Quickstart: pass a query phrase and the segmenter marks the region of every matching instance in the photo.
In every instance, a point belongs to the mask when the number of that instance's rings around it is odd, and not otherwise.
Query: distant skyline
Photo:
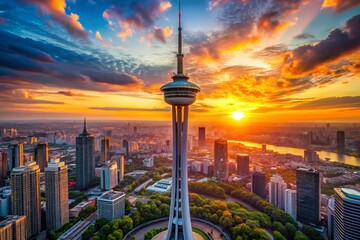
[[[293,1],[279,0],[182,0],[184,36],[185,70],[190,75],[190,80],[201,87],[197,102],[190,107],[190,122],[236,122],[232,116],[235,111],[245,115],[238,123],[268,122],[359,122],[360,111],[360,0],[297,0]],[[171,80],[172,72],[176,71],[176,49],[178,1],[158,0],[139,1],[91,0],[20,0],[12,1],[0,0],[0,120],[78,120],[85,116],[90,120],[166,120],[171,118],[170,109],[163,99],[160,87]]]

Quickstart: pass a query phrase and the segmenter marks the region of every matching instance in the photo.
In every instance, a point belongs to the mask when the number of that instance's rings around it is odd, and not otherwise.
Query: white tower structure
[[[270,178],[269,187],[269,202],[281,209],[284,209],[285,207],[285,191],[287,187],[287,186],[283,179],[280,175],[276,174]]]
[[[189,77],[183,72],[183,60],[184,56],[182,52],[182,36],[181,19],[180,2],[179,5],[179,16],[178,39],[177,68],[177,73],[172,76],[173,82],[168,83],[161,87],[161,91],[164,92],[164,101],[172,106],[172,117],[173,139],[173,156],[172,179],[172,188],[168,230],[164,240],[193,240],[188,193],[187,151],[188,112],[189,106],[196,101],[196,94],[201,90],[198,86],[188,81]]]

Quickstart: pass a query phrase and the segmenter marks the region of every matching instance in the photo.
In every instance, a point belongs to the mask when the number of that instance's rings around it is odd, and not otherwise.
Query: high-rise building
[[[337,149],[338,153],[345,153],[345,132],[343,131],[337,131]]]
[[[286,189],[285,192],[285,212],[286,212],[291,215],[294,220],[296,221],[296,190],[288,189]]]
[[[328,212],[327,216],[328,221],[327,228],[327,235],[329,240],[333,240],[334,238],[334,215],[335,203],[335,199],[332,195],[328,202]]]
[[[210,160],[209,159],[205,159],[203,162],[203,174],[204,174],[208,175],[209,173]]]
[[[120,155],[116,155],[111,158],[111,159],[115,161],[117,163],[118,173],[118,182],[123,181],[124,177],[124,168],[125,168],[124,164],[125,160],[124,162],[124,156]]]
[[[0,239],[3,240],[22,240],[27,239],[26,218],[26,216],[8,215],[4,220],[0,222]]]
[[[204,147],[206,143],[205,136],[205,127],[199,127],[198,130],[198,147]]]
[[[116,186],[118,185],[118,172],[117,163],[114,161],[110,161],[110,162],[108,165],[101,168],[101,180],[100,178],[101,184],[101,189],[104,190],[110,190]]]
[[[9,171],[13,171],[11,170],[16,167],[23,166],[24,164],[24,160],[23,145],[18,143],[14,143],[16,144],[9,145],[8,148],[8,160],[9,158],[8,165]]]
[[[1,192],[3,193],[0,193],[0,217],[4,217],[8,216],[11,212],[11,190],[7,189],[6,189]]]
[[[237,175],[244,176],[250,175],[249,174],[249,155],[247,154],[238,154],[237,157],[236,161],[237,165]]]
[[[8,174],[8,154],[5,152],[0,152],[0,186],[3,186],[4,184],[4,179]]]
[[[270,178],[269,187],[269,202],[273,204],[275,206],[281,209],[284,209],[285,207],[285,191],[287,187],[286,183],[285,182],[281,176],[277,174],[275,174]]]
[[[319,172],[313,169],[298,168],[296,171],[297,198],[297,220],[304,224],[317,225],[320,221],[321,193],[321,176]]]
[[[52,230],[57,230],[69,220],[68,192],[68,168],[66,164],[58,159],[53,159],[49,161],[48,165],[45,169],[45,186],[46,208],[46,223],[47,229]]]
[[[104,194],[98,198],[97,202],[99,213],[98,218],[105,218],[110,221],[123,217],[125,214],[125,193],[121,192],[113,191],[109,191]]]
[[[317,162],[319,161],[319,157],[317,153],[315,153],[317,152],[311,149],[307,149],[305,150],[304,151],[304,161],[307,162]]]
[[[40,170],[38,165],[34,162],[29,162],[22,166],[14,168],[11,173],[11,195],[12,215],[25,215],[26,217],[27,237],[33,237],[40,233],[41,224],[40,203]]]
[[[254,171],[252,175],[251,187],[251,191],[259,196],[264,199],[266,199],[267,194],[266,191],[266,180],[265,173],[261,171]]]
[[[100,160],[101,162],[108,161],[110,158],[110,138],[108,137],[103,137],[105,138],[101,138],[101,145]]]
[[[95,157],[94,153],[95,149],[94,140],[94,136],[89,134],[86,129],[86,120],[84,120],[84,127],[83,131],[76,139],[76,186],[81,189],[89,187],[95,178]]]
[[[360,235],[360,192],[356,190],[345,188],[335,188],[335,195],[334,193],[335,198],[334,219],[334,239],[337,240],[343,239],[350,240],[354,240],[359,239]]]
[[[214,143],[214,164],[215,178],[220,179],[228,178],[229,174],[228,167],[228,151],[227,140],[223,140],[219,139],[221,140],[216,140]]]
[[[165,240],[181,240],[179,239],[193,240],[190,213],[188,190],[187,151],[188,116],[189,106],[196,101],[196,93],[200,91],[200,88],[195,84],[188,81],[189,77],[184,73],[183,68],[182,37],[181,19],[181,14],[179,13],[178,43],[177,64],[177,73],[172,76],[173,82],[168,83],[161,87],[161,91],[164,92],[164,101],[172,106],[173,147],[172,185],[170,209],[168,228]]]
[[[124,149],[125,149],[125,156],[129,156],[130,144],[128,140],[123,140],[122,144]]]
[[[43,172],[45,167],[47,166],[48,160],[48,143],[46,142],[42,143],[38,143],[34,150],[34,155],[36,163],[39,165],[41,173],[42,172]]]

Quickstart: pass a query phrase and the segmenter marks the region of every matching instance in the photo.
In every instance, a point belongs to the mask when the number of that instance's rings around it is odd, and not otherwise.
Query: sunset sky
[[[185,71],[190,75],[190,80],[201,87],[196,103],[191,106],[190,121],[220,122],[235,121],[232,117],[234,111],[244,113],[243,122],[358,122],[360,118],[360,0],[182,0],[185,62]],[[59,119],[69,119],[78,120],[85,116],[94,120],[170,120],[170,109],[163,99],[160,87],[171,80],[172,73],[176,68],[177,20],[178,0],[13,0],[0,0],[0,120]]]

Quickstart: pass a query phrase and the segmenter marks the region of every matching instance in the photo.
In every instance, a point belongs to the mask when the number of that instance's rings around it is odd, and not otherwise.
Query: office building
[[[180,21],[181,15],[179,12],[178,42],[177,65],[177,73],[172,76],[173,82],[168,83],[161,87],[161,90],[164,94],[164,101],[172,106],[173,147],[172,186],[170,209],[167,233],[164,240],[181,240],[179,239],[193,240],[192,228],[191,223],[188,190],[187,152],[188,115],[189,111],[189,106],[196,101],[196,94],[201,90],[198,86],[188,81],[189,77],[184,73],[183,68],[182,37],[182,30]]]
[[[198,130],[198,147],[204,147],[206,145],[205,134],[205,127],[199,127]]]
[[[101,179],[100,177],[101,185],[101,189],[104,190],[110,190],[116,186],[118,185],[118,172],[117,163],[114,161],[110,161],[108,165],[101,168]]]
[[[192,161],[191,164],[191,171],[194,172],[202,172],[202,162],[198,161]]]
[[[313,169],[298,168],[296,171],[297,198],[297,220],[304,224],[312,225],[314,226],[318,224],[320,220],[321,192],[321,177],[320,173]]]
[[[9,189],[4,189],[0,194],[0,217],[5,217],[11,214],[11,190]]]
[[[143,160],[143,164],[145,167],[149,167],[149,168],[154,166],[154,158],[152,157],[148,158],[146,158]]]
[[[359,191],[347,188],[335,188],[335,195],[334,193],[335,198],[334,217],[334,239],[337,240],[343,239],[350,240],[358,240],[360,237],[360,193]]]
[[[108,137],[103,137],[105,138],[101,138],[101,145],[100,158],[100,162],[108,161],[110,158],[110,138]]]
[[[337,144],[337,149],[338,153],[342,153],[341,154],[345,153],[345,132],[343,131],[337,131],[337,135],[335,136],[337,136],[336,140]]]
[[[128,140],[123,140],[122,144],[125,151],[125,156],[129,156],[130,152],[130,144]]]
[[[209,159],[205,159],[203,162],[203,174],[209,175],[210,160]]]
[[[335,199],[332,195],[328,202],[328,206],[327,221],[328,219],[327,226],[327,235],[329,240],[333,240],[334,238],[334,215],[335,203]]]
[[[38,164],[41,172],[43,172],[45,167],[47,166],[48,160],[48,143],[46,142],[42,143],[38,143],[34,150],[34,155],[36,163]]]
[[[270,178],[269,187],[269,202],[273,204],[275,206],[279,208],[284,210],[285,208],[285,191],[287,187],[287,186],[283,179],[280,175],[276,174]]]
[[[48,165],[45,169],[45,186],[46,208],[46,223],[47,229],[56,231],[69,220],[68,192],[68,168],[66,164],[58,159],[53,159],[49,161]]]
[[[288,189],[286,189],[285,192],[285,212],[286,212],[291,215],[294,220],[296,221],[296,200],[296,190]]]
[[[3,186],[4,184],[4,178],[7,177],[8,173],[8,154],[5,152],[0,152],[0,186]]]
[[[24,164],[24,160],[23,145],[18,143],[17,143],[8,146],[8,165],[9,171],[13,171],[11,170],[16,167],[23,166]]]
[[[146,191],[152,191],[160,193],[165,193],[170,191],[172,187],[172,178],[165,178],[167,179],[162,179],[156,182],[152,185],[146,188]]]
[[[124,168],[125,168],[124,164],[125,160],[124,161],[124,156],[120,155],[116,155],[111,158],[111,159],[115,161],[117,163],[118,173],[118,180],[119,182],[123,181],[124,177]]]
[[[39,234],[41,226],[40,203],[40,169],[38,165],[34,162],[29,162],[22,166],[14,168],[11,173],[11,197],[12,215],[25,215],[26,217],[27,237],[33,237]]]
[[[304,151],[304,161],[307,162],[317,162],[319,161],[319,157],[317,153],[315,153],[317,152],[311,149],[307,149],[305,150]]]
[[[109,191],[104,194],[98,198],[97,202],[98,208],[99,213],[98,218],[105,218],[110,221],[123,217],[125,214],[125,193],[121,192],[113,191]]]
[[[216,140],[214,143],[214,164],[215,178],[220,179],[227,179],[229,175],[228,164],[228,151],[227,140]]]
[[[76,139],[76,185],[79,189],[83,189],[88,187],[92,184],[95,179],[95,157],[94,153],[95,149],[94,140],[94,136],[89,134],[86,129],[86,120],[84,120],[84,127],[83,131]]]
[[[267,194],[266,191],[266,180],[265,173],[261,171],[255,171],[254,173],[253,171],[251,182],[251,192],[255,193],[255,194],[264,199],[266,199]]]
[[[0,222],[0,239],[3,240],[23,240],[27,239],[26,218],[26,216],[8,215],[5,219]]]
[[[246,154],[238,154],[236,159],[237,169],[237,175],[241,176],[245,176],[249,175],[249,156]]]

